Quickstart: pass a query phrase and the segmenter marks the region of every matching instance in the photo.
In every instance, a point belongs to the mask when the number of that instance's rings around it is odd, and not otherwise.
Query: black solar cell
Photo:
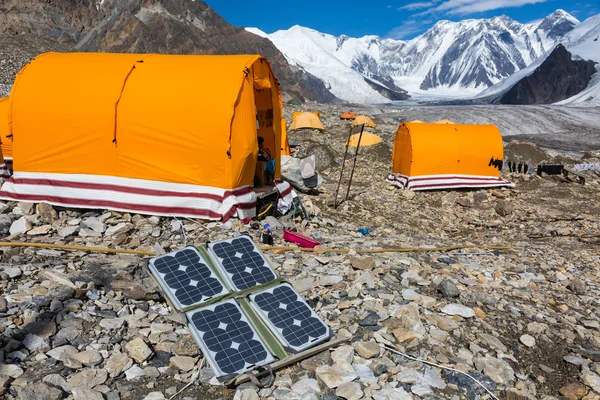
[[[240,236],[240,237],[209,243],[208,248],[211,253],[217,261],[217,263],[222,269],[223,274],[231,285],[234,290],[239,291],[244,290],[259,285],[267,283],[277,278],[276,274],[271,268],[266,260],[249,236]]]
[[[197,249],[188,247],[181,250],[154,258],[150,260],[150,269],[175,307],[179,310],[184,307],[201,304],[215,297],[230,292],[210,268],[207,261],[203,259]]]
[[[217,304],[190,311],[187,314],[191,330],[202,348],[217,376],[222,376],[232,374],[240,374],[252,369],[257,366],[268,364],[274,360],[264,344],[235,301],[231,299]]]
[[[296,351],[300,351],[329,338],[329,329],[324,323],[293,288],[287,284],[282,284],[249,296],[251,303],[258,313],[267,323],[283,344]]]

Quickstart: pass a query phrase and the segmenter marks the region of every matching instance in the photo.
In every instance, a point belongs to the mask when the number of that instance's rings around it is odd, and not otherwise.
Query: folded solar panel
[[[192,310],[186,313],[190,329],[217,377],[242,374],[259,366],[267,365],[275,360],[254,328],[250,323],[235,300],[231,299],[219,303]]]
[[[208,243],[208,251],[220,269],[221,274],[227,282],[233,291],[242,291],[260,285],[265,284],[278,278],[275,272],[270,266],[269,263],[249,236],[248,237],[243,235],[239,237]]]
[[[250,303],[252,307],[284,346],[294,352],[302,351],[328,339],[331,334],[328,327],[296,291],[291,285],[284,283],[249,295]]]
[[[149,269],[175,308],[178,310],[199,305],[230,292],[215,272],[211,269],[209,261],[194,247],[186,247],[186,248],[153,258],[149,262]]]

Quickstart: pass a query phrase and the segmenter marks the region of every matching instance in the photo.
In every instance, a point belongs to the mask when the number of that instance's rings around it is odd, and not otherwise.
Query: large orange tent
[[[402,123],[398,129],[393,148],[393,174],[386,179],[388,182],[407,189],[418,190],[470,187],[512,186],[512,184],[499,178],[503,159],[503,150],[502,137],[497,127],[492,125],[429,124],[424,123]]]
[[[38,57],[21,70],[16,79],[10,96],[9,133],[13,135],[14,176],[1,186],[0,198],[86,208],[102,208],[156,215],[174,215],[226,220],[232,216],[249,217],[255,215],[256,197],[253,187],[259,135],[276,162],[275,177],[280,175],[281,106],[278,86],[267,60],[257,55],[218,56],[86,53],[46,53]],[[276,181],[278,187],[286,196],[292,193],[288,184]]]
[[[0,156],[3,159],[0,159],[0,178],[6,178],[10,177],[12,170],[12,140],[9,136],[8,130],[9,130],[8,118],[9,110],[9,99],[5,98],[0,98],[0,143],[1,149]]]
[[[363,123],[366,127],[375,128],[376,128],[376,124],[368,116],[360,115],[355,118],[352,124],[352,126],[356,126],[363,125]]]
[[[340,119],[345,120],[353,120],[357,117],[356,116],[354,113],[350,112],[344,112],[340,117]]]
[[[317,129],[321,131],[325,129],[323,125],[320,120],[320,114],[317,112],[294,112],[292,118],[292,123],[289,130],[306,129]]]

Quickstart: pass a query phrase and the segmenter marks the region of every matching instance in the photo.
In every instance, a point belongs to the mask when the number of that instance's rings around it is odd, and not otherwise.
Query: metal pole
[[[342,164],[340,176],[335,194],[334,201],[334,208],[337,208],[337,199],[342,179],[346,160],[349,146],[353,130],[353,129],[352,125],[350,128],[348,140],[346,144],[346,147]]]
[[[364,124],[362,124],[358,142],[357,144],[357,148],[354,159],[353,166],[352,168],[349,182],[346,196],[345,200],[347,202],[350,191],[352,181],[354,172],[359,150],[363,132],[364,130]]]

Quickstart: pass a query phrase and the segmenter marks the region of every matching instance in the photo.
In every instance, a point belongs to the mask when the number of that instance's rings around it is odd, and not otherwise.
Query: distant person
[[[267,162],[272,160],[272,156],[268,150],[264,148],[264,138],[262,137],[258,137],[258,149],[259,147],[258,156],[258,161],[262,161]]]

